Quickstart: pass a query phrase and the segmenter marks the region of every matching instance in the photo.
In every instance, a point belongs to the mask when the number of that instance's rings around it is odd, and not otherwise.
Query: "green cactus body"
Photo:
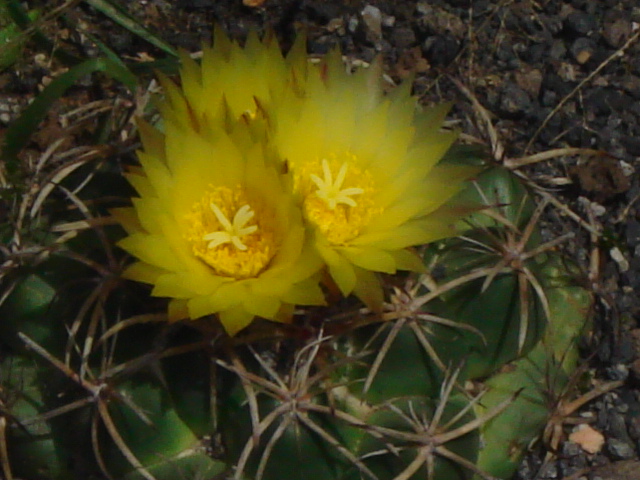
[[[443,293],[422,308],[426,313],[456,322],[457,327],[436,322],[432,326],[433,342],[444,363],[455,368],[464,364],[464,378],[480,378],[488,375],[506,363],[519,357],[531,350],[542,336],[547,322],[544,305],[539,292],[545,288],[542,272],[544,261],[540,256],[526,256],[527,249],[540,243],[537,228],[531,228],[534,205],[526,190],[511,173],[501,168],[492,168],[479,175],[473,188],[467,188],[459,195],[458,202],[484,205],[493,213],[489,215],[481,209],[468,218],[467,231],[459,238],[449,239],[427,247],[424,259],[433,276],[440,285],[459,282],[457,286]]]
[[[24,343],[18,338],[17,333],[21,332],[26,334],[37,343],[47,345],[51,348],[55,345],[60,345],[63,340],[62,329],[55,327],[50,315],[52,304],[56,297],[56,288],[44,277],[35,273],[30,273],[17,280],[12,291],[0,307],[0,334],[4,342],[17,351],[24,350]]]
[[[363,436],[358,448],[358,453],[365,465],[381,479],[397,478],[400,474],[404,478],[416,480],[430,478],[453,480],[465,480],[471,478],[472,472],[459,463],[447,458],[440,453],[443,448],[473,465],[477,458],[479,443],[479,436],[477,432],[470,432],[443,445],[436,443],[437,434],[456,428],[475,418],[472,411],[460,416],[459,414],[469,402],[457,394],[455,397],[444,399],[445,405],[439,420],[434,420],[437,408],[437,402],[429,397],[404,397],[391,400],[375,408],[366,420],[368,425],[382,428],[387,434],[377,438],[371,435]],[[411,438],[401,439],[402,433],[408,433]],[[459,417],[449,425],[448,422],[455,416]]]
[[[49,422],[38,417],[48,412],[48,407],[42,392],[42,384],[39,376],[41,367],[31,358],[16,355],[6,357],[0,364],[0,372],[3,396],[3,408],[8,414],[5,418],[7,422],[6,439],[8,446],[9,464],[13,475],[29,480],[67,480],[72,474],[68,466],[72,464],[70,451],[66,449]],[[25,426],[24,421],[30,421]]]
[[[117,386],[117,395],[128,399],[132,403],[118,401],[116,397],[109,402],[109,413],[117,432],[122,441],[119,445],[111,432],[104,434],[104,460],[111,469],[110,473],[118,478],[129,480],[149,478],[137,471],[141,466],[159,480],[168,480],[181,477],[190,478],[189,474],[195,467],[200,473],[216,474],[224,470],[225,465],[210,458],[200,440],[178,416],[166,391],[158,380],[142,374],[138,374],[129,378]],[[140,465],[132,465],[131,458],[127,459],[123,453],[123,446],[132,453]],[[141,418],[139,412],[143,412],[145,419]],[[133,411],[132,404],[140,411]]]
[[[470,331],[463,328],[437,325],[432,326],[434,345],[444,363],[454,368],[464,365],[464,378],[481,378],[489,374],[533,347],[542,334],[546,321],[543,309],[535,298],[535,293],[529,289],[529,296],[532,300],[528,310],[529,319],[525,344],[519,348],[518,341],[520,333],[521,301],[519,297],[519,282],[516,274],[506,274],[497,276],[487,288],[483,290],[483,280],[477,280],[461,287],[446,299],[433,302],[426,307],[429,313],[473,327],[476,331]]]
[[[551,319],[544,336],[527,356],[506,365],[483,383],[487,391],[476,409],[479,415],[518,392],[517,397],[502,414],[486,423],[481,430],[484,447],[481,451],[478,463],[480,469],[498,478],[509,478],[514,474],[529,444],[538,437],[549,419],[554,400],[560,396],[578,362],[578,341],[588,324],[588,312],[592,300],[590,294],[583,288],[573,283],[568,273],[574,273],[573,268],[557,255],[553,255],[547,260],[544,272],[547,279],[545,291],[548,299]]]
[[[321,414],[307,410],[301,405],[300,412],[286,412],[260,435],[258,444],[252,451],[245,470],[254,478],[260,469],[263,480],[286,478],[293,480],[328,480],[342,478],[342,472],[349,464],[333,446],[306,425],[298,415],[304,416],[336,440],[340,445],[344,443],[343,433],[344,426],[337,425],[340,421],[329,415]],[[225,398],[221,406],[221,432],[232,464],[237,462],[252,437],[254,431],[249,411],[249,406],[242,388],[238,385],[230,396]],[[258,399],[258,410],[263,420],[283,405],[276,400],[262,395]],[[319,399],[309,399],[308,402],[315,402]]]
[[[439,391],[445,375],[425,350],[416,333],[420,326],[405,325],[393,332],[393,338],[389,337],[395,324],[391,322],[387,324],[368,326],[357,329],[345,338],[345,345],[341,347],[355,353],[364,354],[362,358],[349,364],[338,374],[342,376],[337,380],[347,384],[352,394],[368,404],[376,405],[395,397],[414,396],[434,397]],[[381,362],[369,384],[367,382],[372,366],[383,348],[389,348],[380,358]],[[429,332],[421,332],[427,337]]]

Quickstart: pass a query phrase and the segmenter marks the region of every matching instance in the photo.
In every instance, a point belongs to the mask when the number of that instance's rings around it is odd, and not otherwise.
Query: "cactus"
[[[4,477],[28,480],[99,477],[133,479],[212,478],[223,473],[238,479],[307,479],[320,480],[397,479],[467,480],[511,477],[529,441],[540,434],[552,410],[546,396],[563,388],[577,363],[576,340],[587,326],[590,297],[575,281],[579,272],[554,249],[559,240],[543,242],[537,225],[542,209],[515,175],[500,167],[486,168],[476,152],[453,146],[438,164],[438,173],[461,176],[477,173],[449,203],[449,209],[470,213],[457,223],[460,234],[419,248],[423,272],[385,276],[379,290],[360,259],[355,262],[355,294],[371,308],[364,308],[351,297],[335,301],[338,290],[344,291],[342,272],[299,273],[301,282],[323,282],[329,305],[298,307],[290,324],[257,320],[237,335],[213,315],[187,322],[167,323],[167,317],[181,310],[180,298],[166,314],[163,301],[120,279],[122,262],[111,246],[124,234],[117,225],[85,230],[62,247],[51,244],[51,254],[13,272],[0,304],[0,334],[6,350],[2,363],[3,448],[0,454]],[[128,195],[108,170],[93,172],[85,201],[115,182],[111,195]],[[241,232],[252,230],[235,217],[225,232],[207,233],[208,240],[242,244]],[[325,161],[325,177],[314,176],[327,195],[346,180],[346,168],[334,179]],[[281,294],[273,319],[279,322],[293,311],[288,294]],[[257,126],[253,132],[230,128],[234,140],[264,139]],[[162,139],[142,124],[148,150],[159,149]],[[160,168],[139,189],[164,185]],[[423,125],[441,121],[442,109],[420,119]],[[354,198],[364,193],[363,187],[342,190]],[[291,298],[304,298],[300,284],[292,289]],[[401,264],[410,264],[408,255],[393,253]],[[388,108],[399,115],[405,111],[393,102]],[[450,140],[434,135],[445,151]],[[384,293],[386,303],[376,305],[377,292]],[[206,131],[215,125],[206,122],[198,127]],[[73,421],[73,435],[63,427]],[[173,91],[174,108],[181,108]],[[525,415],[528,422],[512,421]]]

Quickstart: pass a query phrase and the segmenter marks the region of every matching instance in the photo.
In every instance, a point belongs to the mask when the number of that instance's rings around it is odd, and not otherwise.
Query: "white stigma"
[[[236,248],[241,251],[247,250],[247,246],[242,242],[241,237],[251,234],[257,231],[258,225],[245,226],[254,217],[255,213],[248,205],[243,205],[236,213],[232,222],[228,219],[215,203],[211,203],[211,208],[218,221],[223,228],[223,230],[207,234],[203,236],[203,240],[208,241],[208,248],[213,249],[223,244],[230,243]]]
[[[347,164],[343,163],[334,182],[332,173],[327,160],[323,158],[322,163],[323,174],[324,178],[321,178],[314,174],[309,177],[318,188],[316,195],[320,198],[325,201],[330,210],[334,210],[338,204],[344,204],[353,207],[357,205],[355,200],[350,196],[364,194],[364,189],[354,187],[342,189],[342,185],[345,179],[347,171]]]

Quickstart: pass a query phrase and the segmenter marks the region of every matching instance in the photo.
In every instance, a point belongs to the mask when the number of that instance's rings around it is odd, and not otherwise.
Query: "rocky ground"
[[[586,367],[593,377],[592,383],[565,402],[565,406],[598,383],[623,380],[623,387],[596,397],[570,414],[593,430],[581,426],[584,436],[570,435],[579,428],[567,421],[557,447],[537,443],[519,471],[518,480],[575,479],[629,480],[640,478],[640,326],[637,321],[640,310],[640,184],[637,170],[640,164],[640,7],[635,0],[435,0],[421,1],[385,0],[265,0],[144,0],[121,3],[153,33],[168,43],[195,52],[210,36],[214,22],[222,25],[233,37],[241,39],[252,29],[273,29],[286,49],[299,29],[307,30],[309,53],[321,55],[337,43],[349,59],[367,62],[382,54],[390,82],[398,83],[415,73],[415,91],[426,103],[446,100],[454,103],[452,118],[464,132],[463,141],[488,144],[495,160],[517,170],[548,203],[544,219],[544,232],[551,238],[573,231],[575,238],[561,247],[583,267],[585,284],[595,293],[595,328],[584,354]],[[89,57],[97,51],[92,36],[101,40],[124,59],[164,58],[165,53],[112,22],[85,2],[72,2],[42,25],[43,31],[79,55]],[[28,47],[23,61],[0,75],[0,134],[29,100],[63,69],[41,49]],[[76,88],[61,109],[117,97],[121,92],[87,81]],[[53,115],[29,148],[45,150],[56,135],[59,118]],[[50,13],[64,2],[24,2]],[[90,132],[74,132],[73,142],[86,141]]]

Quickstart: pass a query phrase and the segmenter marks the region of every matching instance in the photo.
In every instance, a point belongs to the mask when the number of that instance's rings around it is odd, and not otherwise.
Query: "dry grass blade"
[[[495,160],[501,161],[504,155],[504,148],[492,123],[489,112],[482,106],[475,95],[461,82],[453,76],[449,76],[449,78],[456,86],[471,102],[477,115],[485,126],[486,132],[490,140],[492,154]]]
[[[71,233],[76,235],[80,232],[89,229],[117,224],[116,220],[110,217],[95,217],[88,220],[82,220],[59,223],[54,225],[49,229],[53,233],[60,233],[67,234]],[[57,243],[65,243],[62,241],[57,241]],[[67,236],[62,238],[68,238]]]
[[[63,180],[80,167],[87,163],[88,159],[77,159],[72,162],[65,164],[54,171],[48,180],[47,179],[42,187],[39,191],[34,201],[30,210],[30,217],[35,218],[41,210],[44,202],[51,193]]]
[[[536,154],[517,159],[504,159],[504,166],[510,169],[514,169],[552,159],[566,156],[581,155],[599,157],[612,157],[612,155],[605,151],[583,148],[574,148],[569,147],[565,148],[561,148],[544,151]]]
[[[561,409],[563,415],[570,415],[587,403],[604,394],[620,387],[626,383],[623,381],[611,381],[599,385],[578,398],[570,402],[563,405]]]

